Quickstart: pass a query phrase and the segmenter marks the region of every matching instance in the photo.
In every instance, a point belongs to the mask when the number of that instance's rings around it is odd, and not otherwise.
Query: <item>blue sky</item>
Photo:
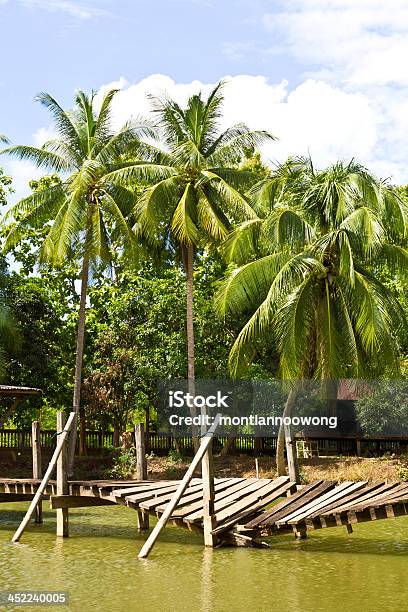
[[[117,122],[125,120],[130,113],[148,112],[145,89],[166,89],[181,101],[194,90],[207,89],[221,77],[228,77],[225,123],[243,120],[253,126],[272,130],[281,140],[264,154],[271,160],[281,159],[288,154],[310,152],[320,165],[355,155],[379,174],[399,182],[407,181],[408,75],[408,3],[403,0],[296,0],[18,0],[0,0],[1,46],[2,68],[0,74],[0,130],[17,143],[41,143],[50,131],[50,120],[46,112],[32,100],[37,91],[49,91],[65,105],[70,105],[75,89],[97,89],[119,80],[123,91],[117,105]],[[8,161],[5,165],[15,177],[18,194],[22,193],[30,175],[39,175],[33,168]]]

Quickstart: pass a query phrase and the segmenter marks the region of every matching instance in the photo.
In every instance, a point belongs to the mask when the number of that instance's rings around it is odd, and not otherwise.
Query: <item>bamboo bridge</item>
[[[298,537],[305,537],[308,530],[339,526],[346,526],[351,533],[353,525],[359,522],[393,518],[408,514],[408,483],[369,483],[365,481],[337,483],[333,481],[319,481],[303,486],[290,482],[288,476],[275,479],[237,478],[215,479],[215,525],[213,530],[219,544],[231,544],[241,546],[268,547],[258,538],[291,531]],[[147,529],[149,516],[160,518],[180,485],[180,481],[132,481],[95,480],[91,481],[68,481],[68,494],[58,495],[56,481],[49,481],[43,493],[43,499],[49,499],[51,508],[60,509],[118,504],[137,510],[139,528]],[[193,478],[168,520],[175,525],[203,533],[203,487],[201,479]],[[33,479],[12,479],[0,478],[0,502],[32,501],[37,491],[41,481]]]
[[[139,529],[149,529],[149,516],[157,518],[157,522],[139,554],[140,559],[148,555],[160,532],[167,522],[203,534],[205,546],[229,545],[255,547],[270,547],[262,538],[291,531],[299,538],[304,538],[310,530],[346,525],[348,533],[352,533],[354,525],[360,522],[394,518],[408,514],[408,482],[383,482],[351,481],[341,482],[322,480],[301,486],[285,475],[276,479],[260,478],[214,478],[208,458],[213,434],[217,426],[216,421],[201,442],[200,446],[183,479],[179,481],[148,480],[143,441],[143,426],[136,427],[136,452],[138,460],[138,480],[95,480],[83,481],[67,480],[67,439],[74,416],[72,412],[66,423],[64,413],[58,413],[58,443],[44,476],[24,479],[0,478],[0,502],[14,502],[29,501],[30,505],[22,522],[13,537],[14,543],[18,541],[35,513],[35,522],[42,522],[41,504],[44,499],[49,499],[51,507],[57,514],[57,536],[68,536],[68,508],[114,505],[122,505],[136,510]],[[38,422],[33,423],[33,472],[36,476],[40,471]],[[201,465],[203,478],[195,478],[195,472]],[[56,480],[50,480],[55,467],[57,474]]]

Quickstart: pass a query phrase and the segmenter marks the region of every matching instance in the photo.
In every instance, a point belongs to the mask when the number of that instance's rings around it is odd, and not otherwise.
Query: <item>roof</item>
[[[0,396],[21,396],[38,395],[42,395],[42,390],[38,388],[34,388],[21,386],[3,385],[0,385]]]

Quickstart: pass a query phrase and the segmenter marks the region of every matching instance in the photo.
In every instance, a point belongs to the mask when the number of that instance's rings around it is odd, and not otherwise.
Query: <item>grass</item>
[[[339,481],[352,480],[364,480],[371,481],[386,480],[390,481],[401,480],[408,480],[408,455],[395,456],[389,455],[381,457],[372,458],[356,457],[318,457],[300,460],[300,467],[303,482],[307,483],[315,480],[326,479]],[[148,479],[178,479],[182,477],[190,465],[191,457],[183,458],[177,456],[161,457],[150,456],[148,460]],[[216,477],[256,477],[255,458],[250,456],[230,456],[224,457],[214,456],[214,469]],[[112,468],[112,458],[108,456],[99,457],[90,456],[77,458],[75,468],[75,479],[90,479],[107,478]],[[0,458],[0,477],[29,477],[31,472],[31,459],[27,453],[27,457],[16,457],[15,461],[10,460],[6,461]],[[276,465],[273,457],[262,456],[258,458],[259,474],[260,478],[272,478],[276,476]]]

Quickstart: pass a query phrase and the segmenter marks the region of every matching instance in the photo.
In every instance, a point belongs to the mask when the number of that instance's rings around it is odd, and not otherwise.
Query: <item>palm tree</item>
[[[40,262],[48,262],[57,265],[78,251],[82,261],[81,288],[77,333],[73,404],[73,411],[78,415],[80,404],[82,364],[83,360],[87,291],[91,266],[99,262],[110,263],[110,241],[119,237],[124,248],[135,247],[135,238],[126,218],[133,206],[134,195],[117,181],[114,171],[130,166],[129,153],[139,151],[141,137],[150,137],[154,134],[149,127],[130,121],[115,133],[111,127],[111,115],[112,101],[117,90],[110,90],[103,98],[98,108],[94,92],[89,96],[80,91],[76,94],[74,110],[64,110],[53,97],[43,92],[36,98],[52,113],[58,137],[45,143],[41,148],[29,146],[13,146],[2,151],[20,159],[32,161],[39,167],[62,174],[62,182],[45,189],[36,191],[15,205],[7,214],[5,220],[12,221],[10,231],[5,243],[6,251],[24,237],[27,227],[49,225],[49,230],[40,250]],[[72,472],[75,450],[77,418],[73,425],[69,451],[69,471]]]
[[[245,222],[231,233],[225,244],[227,256],[239,266],[227,278],[217,297],[217,306],[221,313],[252,313],[235,341],[230,354],[230,368],[235,374],[253,358],[255,341],[269,333],[275,338],[279,356],[279,375],[288,380],[316,378],[328,381],[335,379],[399,374],[398,332],[405,323],[402,308],[392,293],[384,285],[378,275],[379,268],[384,265],[398,275],[406,274],[408,259],[406,246],[408,210],[406,203],[391,186],[374,178],[367,170],[353,160],[346,164],[340,162],[322,171],[315,171],[310,159],[293,158],[278,167],[252,190],[253,201],[259,217]],[[283,455],[284,433],[280,430],[277,455],[278,473],[286,473]],[[288,396],[284,415],[290,416],[295,400],[295,389]]]
[[[243,194],[251,184],[252,173],[241,170],[235,165],[247,151],[274,137],[264,131],[251,131],[243,124],[235,125],[220,133],[219,128],[223,98],[221,81],[204,100],[201,94],[190,96],[185,108],[181,108],[175,101],[167,98],[151,98],[154,112],[158,118],[158,124],[165,146],[163,150],[149,149],[150,163],[118,172],[125,180],[136,176],[150,183],[138,200],[136,207],[137,231],[154,243],[169,241],[178,244],[186,271],[187,289],[187,312],[186,323],[187,333],[188,381],[193,387],[195,376],[194,355],[193,300],[194,251],[209,243],[223,240],[227,235],[233,222],[254,217],[254,213]]]

